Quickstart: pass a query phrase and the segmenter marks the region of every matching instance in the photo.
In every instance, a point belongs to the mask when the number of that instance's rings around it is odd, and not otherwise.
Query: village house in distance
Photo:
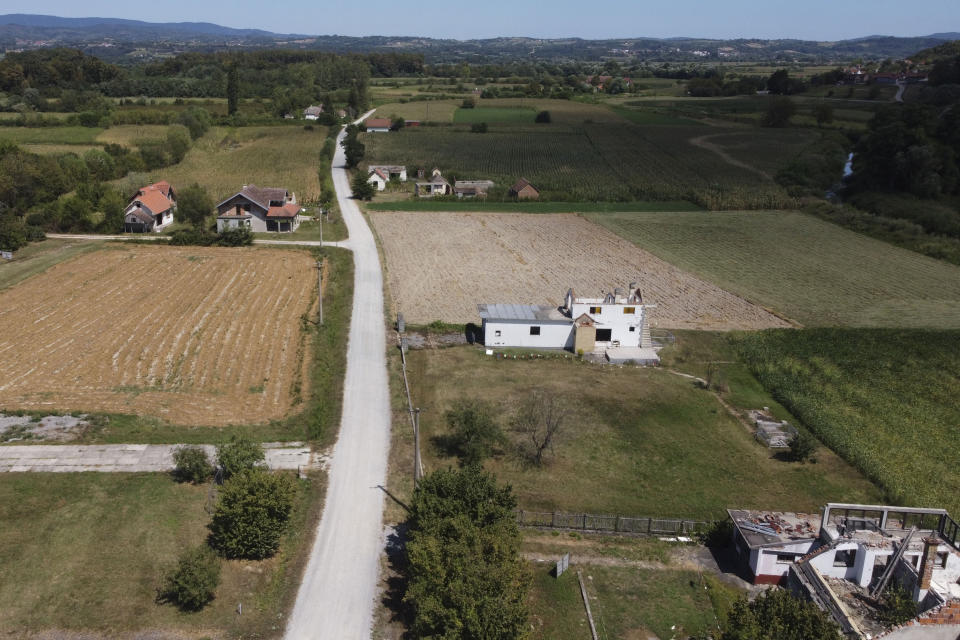
[[[245,186],[237,193],[217,205],[217,231],[221,232],[227,229],[248,228],[254,232],[293,232],[298,228],[300,221],[300,209],[294,194],[283,188],[265,188],[250,184]]]
[[[136,233],[151,232],[158,232],[173,223],[176,206],[176,197],[174,191],[169,183],[164,180],[139,189],[125,210],[124,215],[124,231]]]
[[[620,287],[600,298],[577,298],[571,288],[566,294],[564,305],[560,307],[513,304],[478,304],[478,310],[481,318],[485,345],[489,347],[511,347],[571,350],[578,354],[602,354],[609,361],[615,363],[635,362],[645,364],[656,364],[660,362],[650,336],[649,313],[656,305],[644,304],[636,282],[631,284],[626,296]]]

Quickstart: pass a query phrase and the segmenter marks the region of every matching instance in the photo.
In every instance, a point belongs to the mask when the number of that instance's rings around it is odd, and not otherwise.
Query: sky
[[[440,2],[409,2],[393,0],[172,0],[152,3],[119,2],[103,0],[2,0],[0,13],[26,13],[78,17],[115,17],[157,22],[211,22],[229,27],[257,28],[278,33],[363,36],[376,35],[466,39],[505,36],[524,36],[544,38],[578,37],[588,39],[651,37],[742,38],[834,40],[876,35],[916,36],[960,30],[960,0],[925,0],[916,4],[893,0],[656,0],[447,0]]]

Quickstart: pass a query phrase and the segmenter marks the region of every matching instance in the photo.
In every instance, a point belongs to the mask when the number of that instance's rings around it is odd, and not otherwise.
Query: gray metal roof
[[[477,308],[481,318],[488,320],[523,320],[547,322],[571,322],[570,318],[559,312],[555,307],[534,305],[510,304],[496,303],[498,304],[478,304]]]

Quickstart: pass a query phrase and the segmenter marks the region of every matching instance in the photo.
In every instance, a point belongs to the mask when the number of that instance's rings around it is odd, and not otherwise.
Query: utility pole
[[[420,408],[418,407],[413,409],[414,419],[414,444],[415,448],[414,459],[414,485],[417,486],[422,477],[422,470],[420,452],[419,424],[420,420]]]
[[[318,289],[319,311],[319,323],[322,327],[323,323],[323,302],[322,279],[322,273],[323,265],[322,261],[317,260],[318,284]]]

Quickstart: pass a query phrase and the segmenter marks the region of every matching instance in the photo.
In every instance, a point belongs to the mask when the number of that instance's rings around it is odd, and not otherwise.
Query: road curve
[[[379,487],[385,484],[389,446],[390,410],[388,387],[382,271],[374,238],[351,195],[341,142],[345,134],[341,131],[333,164],[332,175],[341,212],[349,233],[349,245],[353,250],[355,270],[352,317],[350,326],[341,428],[329,468],[329,482],[324,509],[293,611],[288,621],[285,636],[286,640],[370,638],[381,553],[383,547],[382,525],[383,493]]]

